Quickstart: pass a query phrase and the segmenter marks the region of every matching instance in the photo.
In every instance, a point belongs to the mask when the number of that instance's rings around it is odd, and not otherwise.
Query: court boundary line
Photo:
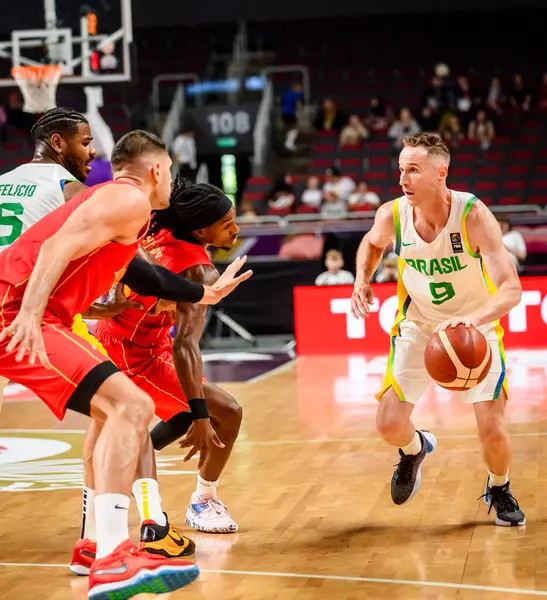
[[[254,384],[262,381],[278,374],[285,371],[292,367],[296,363],[297,359],[296,358],[288,361],[276,367],[258,375],[242,383],[250,384]]]
[[[200,569],[202,573],[207,574],[235,575],[263,577],[293,578],[362,583],[372,584],[376,583],[390,585],[408,585],[416,587],[426,587],[504,593],[540,596],[547,596],[547,590],[538,590],[518,588],[509,588],[449,582],[444,582],[413,580],[334,575],[327,575],[296,573],[215,569]],[[21,567],[26,568],[59,568],[68,569],[68,564],[28,563],[12,563],[0,562],[0,567],[13,568]]]
[[[281,445],[337,443],[348,443],[377,442],[381,441],[380,437],[368,436],[370,437],[348,438],[318,438],[279,440],[254,441],[246,440],[236,441],[236,449],[238,445],[251,446],[266,446]],[[0,436],[4,433],[42,433],[51,434],[55,433],[64,434],[86,434],[87,430],[40,429],[0,429]],[[438,440],[455,440],[478,439],[477,434],[458,434],[454,435],[436,435]],[[542,437],[547,436],[547,431],[541,431],[539,432],[529,432],[509,433],[511,438]],[[174,458],[179,455],[173,455]]]

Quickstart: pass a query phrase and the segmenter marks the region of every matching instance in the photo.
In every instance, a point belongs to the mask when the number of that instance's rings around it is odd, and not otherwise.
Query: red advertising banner
[[[334,286],[296,287],[294,291],[295,331],[298,355],[323,354],[357,354],[366,352],[387,353],[389,349],[388,335],[391,329],[397,309],[396,284],[375,284],[373,288],[375,299],[370,316],[365,322],[361,319],[357,320],[351,315],[351,300],[352,286]],[[510,349],[537,348],[547,347],[547,277],[522,278],[523,295],[520,304],[501,320],[505,331],[504,341],[505,347]]]

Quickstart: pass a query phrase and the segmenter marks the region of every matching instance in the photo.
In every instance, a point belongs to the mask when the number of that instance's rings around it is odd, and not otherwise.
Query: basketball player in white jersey
[[[35,141],[35,150],[32,160],[0,176],[0,252],[7,248],[24,232],[32,225],[86,188],[83,183],[91,170],[90,166],[95,156],[89,123],[82,114],[70,108],[57,107],[46,112],[33,126],[32,131]],[[132,305],[119,294],[114,302],[104,305],[97,304],[90,308],[88,316],[92,318],[94,314],[107,316],[116,314]],[[75,332],[101,349],[97,341],[89,334],[81,317],[75,320]],[[0,407],[8,380],[0,377]]]
[[[389,444],[399,448],[400,460],[391,482],[391,495],[395,504],[403,504],[417,492],[421,479],[421,463],[436,446],[436,437],[429,432],[416,430],[410,418],[414,406],[431,381],[424,366],[424,350],[434,331],[461,324],[478,327],[492,347],[492,365],[488,375],[482,383],[460,396],[473,405],[488,472],[485,500],[496,512],[496,524],[506,526],[525,525],[525,517],[510,490],[508,476],[511,458],[510,440],[504,422],[504,411],[507,398],[506,368],[499,320],[520,302],[521,286],[512,258],[503,246],[500,227],[490,210],[473,195],[448,189],[446,183],[450,158],[448,148],[437,135],[419,134],[404,139],[399,159],[401,184],[404,196],[381,206],[377,211],[373,227],[365,236],[358,251],[356,280],[352,300],[353,316],[367,318],[373,298],[370,282],[388,244],[393,243],[398,256],[399,274],[398,287],[399,311],[391,333],[391,350],[383,388],[378,395],[377,426],[382,437]]]

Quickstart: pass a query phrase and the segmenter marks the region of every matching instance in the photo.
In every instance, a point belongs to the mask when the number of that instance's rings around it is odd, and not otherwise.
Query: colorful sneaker
[[[526,519],[524,514],[520,508],[510,489],[510,483],[508,482],[502,486],[495,486],[489,487],[487,481],[485,493],[482,497],[489,506],[488,514],[490,514],[493,506],[496,512],[496,517],[495,521],[496,525],[508,527],[526,525]]]
[[[157,594],[167,593],[186,586],[194,581],[199,575],[199,568],[194,563],[178,559],[168,559],[155,555],[144,553],[135,547],[129,539],[122,543],[108,556],[95,560],[89,572],[89,580],[88,599],[93,600],[126,600],[140,593]]]
[[[236,533],[238,530],[238,526],[229,514],[225,505],[215,496],[197,496],[194,492],[186,514],[186,521],[189,525],[202,532],[213,533]]]
[[[431,433],[424,430],[418,430],[422,443],[422,449],[417,455],[407,455],[399,448],[399,453],[401,458],[393,475],[391,482],[391,495],[393,502],[397,505],[403,504],[411,499],[417,492],[421,483],[421,466],[424,459],[427,455],[434,451],[437,445],[437,438]]]
[[[88,576],[90,568],[95,559],[96,551],[96,542],[93,542],[88,539],[79,539],[74,548],[71,562],[68,569],[74,574],[80,576]]]
[[[182,535],[178,529],[170,525],[167,515],[164,513],[167,520],[166,526],[162,526],[151,520],[143,522],[141,526],[141,533],[142,551],[162,556],[166,558],[176,558],[184,556],[192,556],[195,552],[195,545],[192,540]]]

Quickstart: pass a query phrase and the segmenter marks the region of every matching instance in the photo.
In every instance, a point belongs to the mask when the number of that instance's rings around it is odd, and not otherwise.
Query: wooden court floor
[[[434,431],[440,440],[437,451],[424,462],[422,489],[409,504],[398,508],[390,502],[389,484],[398,453],[381,442],[374,430],[375,399],[385,362],[385,357],[305,357],[251,382],[225,385],[245,408],[241,436],[219,487],[220,496],[240,525],[240,532],[230,537],[194,533],[184,523],[184,516],[195,481],[196,461],[186,465],[175,447],[159,454],[161,495],[170,517],[196,540],[201,576],[192,586],[168,595],[170,599],[266,600],[449,599],[509,600],[547,594],[547,352],[509,352],[511,399],[507,412],[514,450],[512,488],[528,518],[526,528],[496,528],[484,502],[478,500],[485,484],[485,469],[476,437],[472,409],[448,393],[432,388],[415,410],[415,424]],[[82,432],[87,420],[71,413],[60,425],[38,401],[21,392],[9,398],[0,415],[0,592],[1,600],[85,600],[87,579],[71,577],[66,566],[79,531]],[[138,522],[135,509],[130,518],[136,535]]]

